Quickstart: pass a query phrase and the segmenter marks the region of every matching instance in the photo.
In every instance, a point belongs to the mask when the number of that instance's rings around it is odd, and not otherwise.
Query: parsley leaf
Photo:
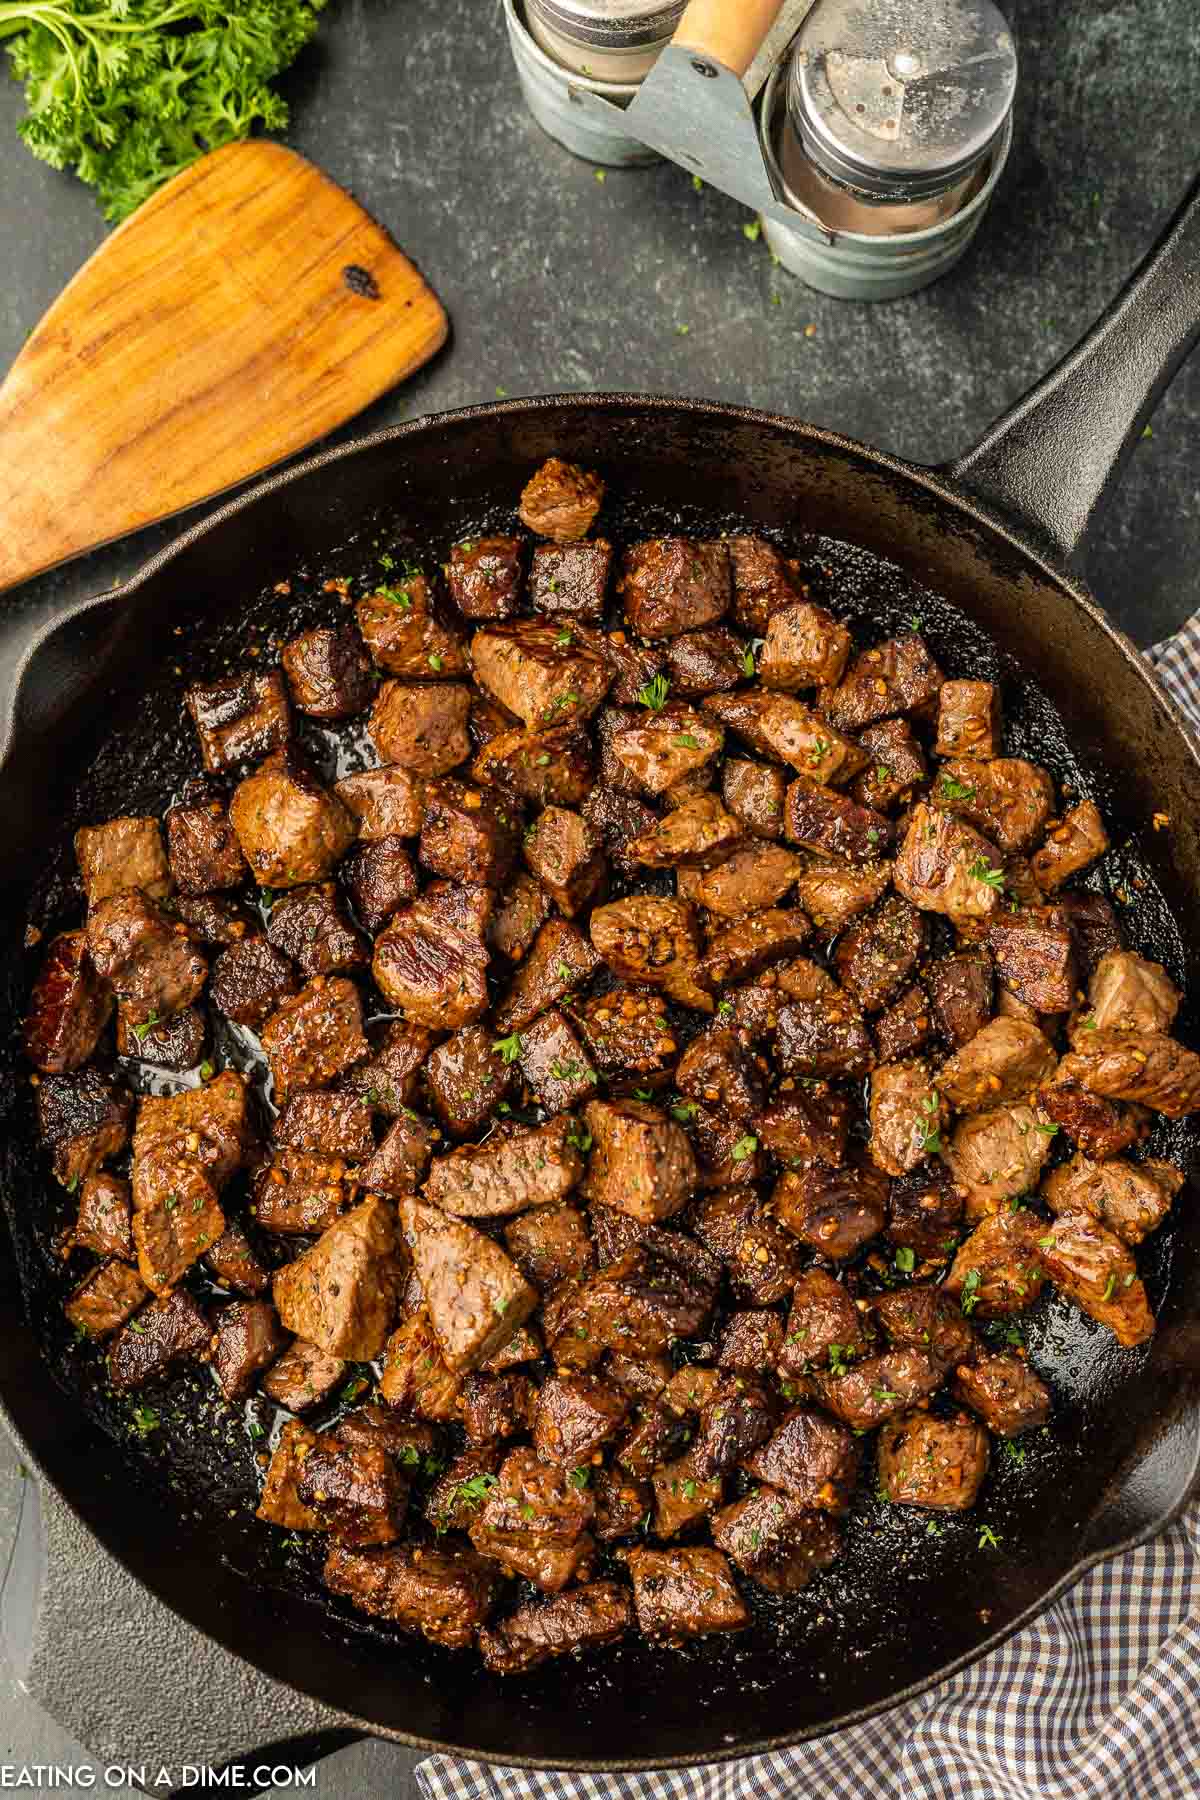
[[[638,690],[636,696],[639,703],[653,711],[659,711],[665,706],[670,684],[668,677],[660,674],[655,676]]]
[[[510,1065],[516,1062],[522,1054],[523,1047],[521,1038],[518,1032],[515,1031],[508,1036],[493,1042],[492,1049],[494,1053],[499,1055],[503,1064]]]
[[[1002,887],[1004,879],[1004,869],[993,868],[989,861],[986,857],[980,856],[972,863],[968,872],[972,876],[994,889]]]

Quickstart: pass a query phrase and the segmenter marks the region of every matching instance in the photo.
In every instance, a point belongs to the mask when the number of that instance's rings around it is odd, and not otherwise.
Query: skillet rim
[[[1021,526],[955,480],[949,468],[917,464],[843,434],[787,415],[689,396],[603,391],[520,397],[430,414],[352,438],[274,471],[188,527],[118,585],[64,607],[37,629],[19,658],[14,674],[0,746],[0,775],[17,741],[17,710],[26,675],[42,650],[61,628],[90,611],[130,597],[200,539],[255,503],[326,467],[385,445],[419,440],[460,423],[503,420],[551,409],[616,415],[633,411],[700,417],[776,432],[819,448],[847,453],[911,484],[1017,554],[1060,591],[1112,642],[1127,670],[1144,688],[1185,750],[1200,782],[1200,744],[1178,702],[1166,691],[1129,635],[1116,625],[1080,579]],[[1188,1472],[1172,1505],[1115,1542],[1080,1558],[1014,1618],[965,1653],[875,1705],[854,1709],[818,1728],[779,1734],[708,1751],[704,1763],[724,1763],[812,1742],[893,1712],[988,1656],[1049,1609],[1097,1565],[1147,1543],[1176,1521],[1200,1489],[1200,1417],[1197,1413]],[[332,1724],[430,1753],[481,1761],[479,1749],[408,1733],[330,1704],[323,1695],[285,1679],[185,1615],[107,1544],[25,1441],[0,1392],[0,1419],[28,1465],[132,1580],[191,1629],[278,1686],[298,1692],[325,1710]],[[601,1773],[634,1773],[696,1766],[694,1756],[684,1753],[648,1761],[628,1758],[550,1759],[504,1752],[504,1767]]]

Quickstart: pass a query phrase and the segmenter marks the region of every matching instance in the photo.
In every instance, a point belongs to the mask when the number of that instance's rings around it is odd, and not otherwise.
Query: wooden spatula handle
[[[673,39],[676,44],[720,62],[740,76],[745,74],[781,11],[783,0],[691,0]]]

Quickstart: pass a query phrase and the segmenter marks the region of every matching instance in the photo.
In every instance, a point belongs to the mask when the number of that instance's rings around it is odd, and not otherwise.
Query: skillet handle
[[[945,471],[956,483],[1039,535],[1059,556],[1070,558],[1079,551],[1092,519],[1110,487],[1116,483],[1155,406],[1200,337],[1200,183],[1196,181],[1158,243],[1084,339],[971,449]]]

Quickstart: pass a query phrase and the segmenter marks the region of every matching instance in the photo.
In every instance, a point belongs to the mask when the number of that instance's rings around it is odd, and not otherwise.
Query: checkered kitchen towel
[[[622,1776],[534,1773],[438,1756],[424,1761],[415,1772],[426,1800],[953,1800],[1200,1800],[1200,1505],[1197,1499],[1178,1522],[1146,1546],[1097,1566],[1057,1605],[987,1658],[902,1708],[834,1736],[774,1754],[691,1769]],[[1178,635],[1146,653],[1162,681],[1200,732],[1200,619],[1198,614]]]

